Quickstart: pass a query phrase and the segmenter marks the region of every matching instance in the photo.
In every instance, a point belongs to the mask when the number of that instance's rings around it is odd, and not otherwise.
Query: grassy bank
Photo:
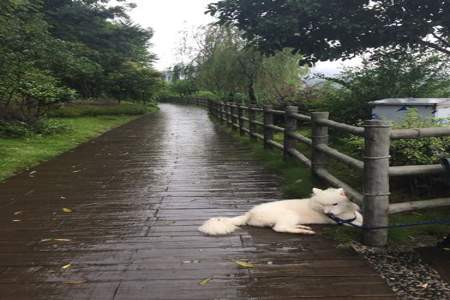
[[[94,103],[80,103],[76,104],[71,104],[50,113],[50,118],[46,123],[48,127],[58,129],[50,133],[37,133],[29,132],[23,136],[16,136],[12,137],[0,136],[0,181],[20,172],[52,158],[73,148],[78,145],[91,139],[111,129],[124,124],[148,112],[152,112],[159,109],[155,104],[143,106],[145,105],[127,103],[107,105],[108,104],[97,105]]]
[[[241,137],[230,130],[229,128],[223,127],[226,130],[231,133],[244,144],[249,146],[252,150],[252,155],[256,158],[262,161],[267,168],[280,176],[282,180],[281,188],[283,193],[283,198],[299,198],[308,196],[311,192],[313,181],[310,174],[310,170],[296,161],[289,160],[284,162],[281,151],[276,150],[270,151],[265,150],[260,142],[256,143],[245,137]],[[450,225],[427,225],[422,226],[392,229],[389,232],[389,245],[395,246],[417,247],[427,245],[431,245],[444,238],[450,231]],[[403,224],[420,222],[432,220],[450,220],[450,208],[440,208],[390,215],[390,224]],[[345,226],[328,226],[322,232],[327,236],[344,244],[354,240],[361,241],[361,230]],[[342,178],[344,176],[349,183],[356,186],[360,185],[360,178],[351,174],[347,174],[348,170],[344,168],[339,168],[332,164],[332,166]],[[282,136],[277,136],[276,139],[282,143]]]
[[[56,120],[60,125],[67,126],[68,129],[63,133],[48,135],[33,135],[21,138],[0,138],[0,181],[1,181],[19,172],[25,170],[75,147],[75,146],[99,135],[110,129],[126,123],[136,118],[136,116],[101,116],[99,117],[87,117],[60,119]]]

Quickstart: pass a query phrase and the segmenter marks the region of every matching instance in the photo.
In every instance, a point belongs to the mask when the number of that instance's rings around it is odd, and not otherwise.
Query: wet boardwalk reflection
[[[337,250],[334,243],[319,236],[300,236],[275,233],[268,229],[245,228],[230,236],[217,238],[203,236],[195,230],[206,218],[219,215],[236,215],[255,204],[280,198],[277,178],[266,171],[247,154],[247,149],[223,132],[210,121],[205,111],[200,108],[163,104],[159,113],[149,115],[106,134],[28,172],[12,178],[0,185],[0,299],[295,299],[321,298],[328,299],[388,299],[393,297],[383,281],[363,261],[347,250]],[[257,266],[252,269],[238,269],[235,260],[248,260]]]

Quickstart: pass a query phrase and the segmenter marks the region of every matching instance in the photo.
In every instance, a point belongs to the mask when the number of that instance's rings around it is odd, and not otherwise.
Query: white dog
[[[249,211],[243,215],[236,217],[228,218],[224,217],[212,218],[208,220],[201,226],[197,229],[202,232],[208,235],[225,235],[235,231],[240,225],[248,225],[260,227],[270,227],[277,232],[305,234],[314,234],[315,232],[309,227],[300,224],[336,224],[326,214],[331,214],[342,219],[354,219],[353,224],[362,225],[362,217],[359,206],[351,202],[347,197],[343,189],[339,189],[329,188],[325,190],[314,188],[312,196],[306,199],[285,200],[261,204],[254,207]]]

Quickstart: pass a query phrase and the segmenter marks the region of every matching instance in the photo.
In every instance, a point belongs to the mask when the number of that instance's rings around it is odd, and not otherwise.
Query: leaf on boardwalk
[[[19,222],[23,221],[19,219],[16,219],[12,220],[12,222]]]
[[[41,243],[48,242],[68,242],[72,241],[71,239],[57,238],[45,238],[40,241]]]
[[[87,282],[84,280],[68,280],[70,281],[65,281],[64,284],[73,285],[79,285]]]
[[[205,286],[213,279],[211,278],[207,278],[202,280],[198,283],[200,284],[198,285]]]
[[[71,264],[67,264],[61,267],[63,270],[69,269],[72,265],[73,264]]]
[[[61,210],[65,213],[71,213],[74,211],[72,209],[68,208],[64,208]]]
[[[24,212],[22,211],[18,211],[14,212],[14,214],[15,216],[20,215]]]
[[[235,262],[239,267],[244,269],[255,268],[255,265],[251,263],[242,261],[235,261]]]

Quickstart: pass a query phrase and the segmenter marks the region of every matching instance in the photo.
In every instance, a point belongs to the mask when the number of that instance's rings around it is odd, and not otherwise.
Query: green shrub
[[[68,118],[90,116],[117,115],[140,115],[144,114],[149,111],[149,108],[154,107],[154,103],[148,106],[140,104],[132,103],[122,103],[120,104],[105,104],[101,105],[95,104],[70,104],[50,112],[49,117]]]
[[[38,134],[44,135],[48,135],[64,133],[71,131],[73,128],[60,120],[54,119],[50,119],[48,120],[42,121],[36,124],[34,128],[34,132]]]
[[[176,94],[183,97],[186,96],[190,96],[197,92],[197,88],[192,80],[178,80],[174,82],[173,81],[171,85],[170,86],[171,91]]]
[[[0,137],[18,138],[28,136],[32,134],[33,132],[30,128],[30,126],[25,123],[21,122],[1,122],[0,120]]]
[[[386,98],[425,97],[447,97],[450,86],[448,62],[448,58],[440,56],[433,52],[428,53],[400,52],[379,52],[368,59],[364,60],[362,64],[345,70],[336,77],[318,76],[328,81],[319,85],[313,90],[311,103],[314,110],[329,111],[332,119],[343,123],[355,124],[359,121],[369,119],[371,110],[368,102]]]
[[[391,146],[391,165],[409,165],[434,164],[439,163],[440,158],[450,156],[450,137],[429,137],[431,138],[411,139],[404,139],[392,141]],[[393,124],[393,128],[399,129],[410,128],[416,128],[439,127],[448,126],[442,120],[436,119],[429,119],[421,118],[416,110],[410,110],[403,121]],[[361,137],[351,137],[345,139],[349,150],[356,156],[361,157],[364,147],[364,141]]]
[[[194,97],[209,99],[214,100],[218,100],[221,98],[213,92],[207,91],[201,90],[203,91],[199,91],[194,94]]]
[[[29,137],[36,134],[45,135],[49,135],[67,132],[72,129],[67,125],[58,120],[51,119],[49,120],[42,120],[42,119],[31,125],[21,122],[0,122],[0,137],[12,138],[16,138]]]

